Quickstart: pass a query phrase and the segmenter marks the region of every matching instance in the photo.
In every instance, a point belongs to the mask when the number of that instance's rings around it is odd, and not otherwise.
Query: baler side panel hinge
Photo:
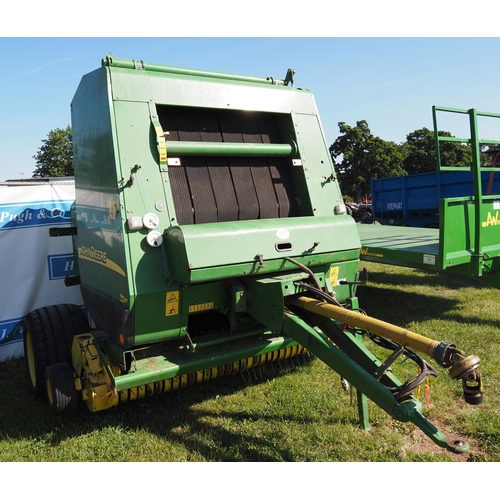
[[[158,153],[158,158],[160,169],[160,171],[167,171],[168,168],[167,163],[167,154],[165,134],[159,120],[157,111],[155,103],[149,100],[149,109],[151,121],[153,127],[155,132],[156,141]]]

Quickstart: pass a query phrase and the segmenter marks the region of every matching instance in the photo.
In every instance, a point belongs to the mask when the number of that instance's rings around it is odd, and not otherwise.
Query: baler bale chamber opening
[[[231,110],[213,110],[190,108],[158,106],[160,126],[166,132],[167,152],[173,151],[172,155],[182,153],[181,141],[190,143],[184,146],[186,152],[177,166],[169,168],[169,178],[172,190],[178,225],[246,220],[283,218],[298,216],[301,202],[286,160],[293,148],[294,139],[288,137],[286,142],[279,131],[288,129],[289,136],[293,130],[289,123],[290,117],[271,113]],[[312,215],[310,206],[306,206],[303,212]],[[222,156],[224,153],[237,154],[242,156]],[[230,147],[241,144],[240,151]],[[259,148],[269,144],[269,150]],[[262,156],[271,152],[277,156]],[[195,151],[199,156],[191,156]],[[295,182],[300,186],[300,178]]]
[[[367,397],[397,419],[416,423],[437,444],[459,454],[467,450],[467,444],[450,441],[422,416],[420,402],[412,396],[421,376],[402,383],[392,372],[394,360],[402,354],[416,361],[419,372],[437,374],[414,350],[430,357],[463,383],[467,401],[477,405],[483,397],[478,360],[446,342],[435,342],[384,323],[373,335],[371,318],[358,322],[356,288],[364,280],[359,276],[360,242],[355,223],[346,211],[312,92],[289,86],[291,69],[285,79],[248,77],[169,67],[115,58],[108,54],[100,68],[83,77],[72,103],[76,198],[73,213],[73,239],[78,278],[83,300],[96,327],[91,328],[74,305],[55,305],[33,311],[26,317],[25,348],[30,384],[36,396],[47,399],[54,412],[73,410],[80,398],[95,412],[129,401],[296,357],[316,355],[356,389],[361,424],[368,428]],[[382,362],[366,348],[364,340],[387,338],[384,345],[394,352]]]

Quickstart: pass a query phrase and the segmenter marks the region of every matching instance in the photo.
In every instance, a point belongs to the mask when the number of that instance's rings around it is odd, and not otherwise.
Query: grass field
[[[0,461],[5,462],[409,462],[495,462],[500,460],[500,318],[498,312],[500,291],[478,285],[464,278],[368,263],[369,284],[358,289],[361,307],[369,314],[437,340],[449,340],[468,353],[481,357],[485,392],[484,404],[470,407],[463,401],[461,383],[452,380],[442,368],[439,377],[430,380],[430,402],[420,393],[426,417],[448,436],[460,437],[470,444],[470,452],[463,455],[453,455],[435,445],[411,424],[396,422],[370,402],[371,429],[365,432],[359,428],[355,395],[342,389],[339,376],[315,358],[302,366],[280,372],[269,370],[224,378],[178,391],[126,404],[104,412],[91,413],[83,406],[71,416],[53,416],[43,403],[34,400],[29,392],[23,359],[5,361],[0,367]]]

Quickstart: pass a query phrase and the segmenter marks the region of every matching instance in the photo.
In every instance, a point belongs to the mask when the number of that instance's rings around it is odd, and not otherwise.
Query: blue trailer
[[[474,197],[473,173],[469,170],[463,171],[442,170],[433,172],[388,178],[375,179],[371,181],[372,211],[373,219],[385,225],[391,225],[435,228],[439,227],[439,208],[441,198]],[[500,194],[500,167],[498,172],[482,172],[482,192],[487,195],[495,195]]]

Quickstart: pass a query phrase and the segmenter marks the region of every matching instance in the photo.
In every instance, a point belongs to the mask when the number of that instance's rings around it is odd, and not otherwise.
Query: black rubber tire
[[[90,328],[84,312],[80,307],[72,304],[61,304],[40,308],[28,313],[25,320],[24,333],[24,354],[29,381],[35,397],[42,400],[46,398],[45,377],[45,372],[48,366],[61,362],[68,362],[71,366],[71,349],[73,336],[89,332]]]
[[[45,377],[45,383],[47,399],[48,404],[51,411],[56,414],[67,413],[73,410],[76,406],[78,399],[78,395],[75,386],[74,372],[71,366],[66,362],[60,362],[51,365],[46,368]]]

